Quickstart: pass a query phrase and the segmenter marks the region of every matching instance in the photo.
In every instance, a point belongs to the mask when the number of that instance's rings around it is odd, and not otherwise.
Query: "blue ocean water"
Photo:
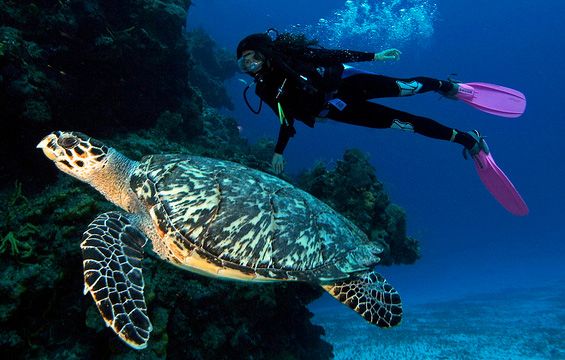
[[[375,51],[397,46],[403,53],[400,62],[360,65],[382,74],[401,77],[424,75],[441,78],[455,72],[461,80],[492,82],[519,89],[527,95],[529,103],[525,115],[517,119],[497,118],[456,102],[442,99],[436,94],[426,94],[409,98],[378,100],[384,104],[432,118],[445,124],[463,129],[478,129],[487,136],[490,147],[499,165],[506,171],[529,205],[531,214],[522,218],[512,216],[496,203],[483,187],[470,162],[462,159],[459,146],[393,130],[369,130],[330,122],[318,124],[313,130],[300,125],[285,153],[288,173],[295,174],[320,160],[330,164],[342,156],[344,149],[355,147],[367,153],[395,203],[406,209],[408,216],[408,232],[422,242],[422,259],[412,266],[386,268],[381,270],[401,291],[406,302],[420,302],[512,287],[525,287],[564,278],[565,228],[562,219],[565,208],[565,191],[562,180],[565,175],[564,152],[565,114],[559,109],[562,102],[561,85],[565,77],[562,58],[565,53],[565,44],[559,40],[565,33],[561,24],[565,3],[556,0],[534,5],[531,1],[496,1],[479,0],[474,2],[424,1],[254,1],[213,0],[196,4],[191,10],[187,22],[191,28],[202,27],[223,47],[234,51],[241,37],[273,27],[283,30],[298,29],[320,37],[322,45],[361,50]],[[228,85],[236,106],[233,114],[243,127],[243,135],[253,140],[263,137],[276,137],[278,127],[275,115],[265,108],[260,116],[251,115],[241,98],[243,84],[235,77]],[[242,73],[240,78],[249,81]]]
[[[301,126],[285,152],[288,173],[295,174],[321,160],[330,164],[340,158],[346,148],[358,148],[368,154],[393,201],[406,210],[408,219],[408,233],[421,241],[422,257],[415,265],[380,268],[380,272],[398,289],[407,305],[450,300],[473,294],[505,292],[510,288],[527,289],[548,284],[562,283],[565,276],[565,188],[563,180],[565,176],[565,115],[560,108],[563,103],[562,85],[565,80],[562,15],[565,11],[565,3],[561,1],[532,2],[523,0],[475,1],[352,1],[334,0],[296,1],[257,1],[209,0],[192,7],[187,22],[190,28],[203,27],[221,46],[234,51],[241,37],[273,27],[283,30],[295,29],[319,36],[325,46],[374,51],[396,46],[402,51],[401,60],[395,63],[364,64],[365,68],[387,75],[405,77],[420,75],[443,78],[455,72],[460,80],[497,83],[521,90],[529,98],[526,114],[518,119],[497,118],[456,102],[443,99],[435,93],[408,98],[379,100],[383,104],[432,118],[445,124],[462,129],[478,129],[486,136],[496,161],[512,180],[530,207],[530,214],[525,217],[514,217],[499,206],[482,185],[470,161],[463,161],[459,146],[393,130],[370,130],[329,122],[318,124],[314,130]],[[241,99],[242,82],[235,78],[227,84],[237,108],[231,113],[240,122],[244,136],[254,141],[262,137],[276,137],[278,127],[275,115],[266,108],[259,117],[250,113]],[[251,80],[241,73],[240,79]]]

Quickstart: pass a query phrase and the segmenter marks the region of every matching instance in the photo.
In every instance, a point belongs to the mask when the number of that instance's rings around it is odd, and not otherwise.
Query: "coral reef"
[[[379,242],[385,249],[380,263],[388,265],[395,263],[412,264],[420,257],[418,241],[406,236],[406,221],[404,211],[399,207],[391,203],[381,183],[376,178],[375,171],[364,154],[357,150],[347,150],[342,160],[338,161],[334,169],[330,170],[322,164],[318,164],[312,169],[302,174],[298,184],[305,190],[322,200],[347,217],[368,234],[371,240]]]
[[[30,356],[94,358],[107,357],[209,359],[257,357],[278,359],[329,358],[332,352],[331,347],[320,339],[323,329],[310,324],[311,315],[305,305],[321,295],[321,290],[304,284],[249,285],[208,279],[183,271],[150,256],[144,262],[145,292],[155,329],[148,347],[141,355],[125,345],[105,327],[91,299],[81,296],[82,270],[79,243],[82,232],[97,213],[111,210],[112,206],[86,185],[66,176],[37,195],[23,197],[21,183],[4,195],[7,206],[0,229],[21,229],[21,233],[28,232],[26,242],[31,248],[29,256],[15,256],[6,251],[2,256],[5,264],[0,268],[0,309],[3,315],[0,319],[0,332],[5,334],[0,349],[8,354],[18,354],[24,351]],[[317,167],[302,177],[303,186],[321,197],[336,208],[351,207],[344,213],[363,227],[365,231],[383,234],[375,239],[393,250],[395,243],[406,242],[403,213],[389,201],[366,158],[356,151],[348,151],[333,171]],[[138,158],[157,149],[164,152],[186,152],[205,155],[221,153],[234,160],[250,165],[269,166],[258,157],[273,148],[267,142],[252,147],[241,140],[235,141],[236,132],[228,126],[217,126],[218,116],[212,112],[204,116],[217,119],[209,122],[211,139],[204,135],[186,145],[169,139],[165,136],[179,117],[169,113],[153,128],[115,137],[110,142],[132,157]],[[385,258],[385,262],[402,262],[392,250]],[[376,222],[364,213],[371,211],[379,215]],[[24,346],[28,343],[35,344],[30,349]],[[380,224],[385,227],[378,232]]]
[[[233,54],[224,49],[218,49],[214,41],[202,30],[195,30],[189,34],[189,52],[191,55],[191,67],[189,73],[190,82],[198,88],[202,96],[210,106],[218,108],[225,107],[229,109],[233,109],[233,104],[227,93],[223,85],[223,81],[233,76],[238,70],[237,66],[233,59]]]
[[[154,126],[158,118],[166,113],[178,114],[182,119],[175,130],[186,139],[201,135],[204,127],[201,115],[205,105],[232,107],[222,84],[223,80],[234,74],[236,68],[225,50],[217,49],[212,40],[200,31],[186,33],[183,28],[190,0],[153,1],[66,0],[41,2],[21,1],[0,2],[0,111],[12,135],[0,144],[0,152],[7,153],[18,147],[18,159],[8,157],[0,165],[0,185],[4,186],[14,178],[24,179],[24,182],[52,180],[55,172],[38,162],[39,175],[35,172],[31,178],[30,168],[18,166],[21,161],[35,161],[34,146],[48,129],[76,129],[78,123],[82,131],[100,137]]]
[[[13,225],[1,224],[2,230],[22,224],[34,224],[29,243],[33,251],[27,256],[15,256],[9,252],[1,254],[3,264],[0,268],[0,352],[15,359],[23,354],[27,357],[96,359],[103,358],[208,359],[249,358],[298,359],[302,358],[325,359],[331,357],[332,347],[321,340],[323,329],[310,323],[311,313],[304,306],[321,295],[322,291],[303,284],[250,285],[209,279],[180,270],[167,263],[149,256],[144,260],[145,293],[155,329],[147,350],[138,352],[123,344],[104,324],[90,297],[82,296],[82,263],[79,245],[82,232],[96,214],[113,208],[92,189],[68,177],[63,177],[40,195],[31,197],[27,201],[19,200],[7,209],[2,219],[10,219]]]
[[[18,153],[0,163],[3,208],[0,214],[0,258],[0,353],[11,358],[181,358],[185,359],[224,358],[302,358],[325,359],[331,357],[332,347],[321,339],[322,328],[311,324],[307,304],[323,292],[306,285],[257,286],[210,280],[178,269],[149,257],[144,261],[147,299],[155,328],[148,350],[137,352],[126,346],[107,330],[90,298],[82,296],[82,263],[79,245],[82,232],[97,213],[110,210],[112,206],[87,186],[67,177],[57,179],[55,170],[34,148],[40,138],[53,129],[77,129],[99,137],[112,136],[111,142],[134,158],[157,152],[189,152],[257,164],[239,133],[235,120],[219,115],[210,105],[231,107],[221,82],[232,74],[235,66],[225,51],[218,50],[203,32],[185,33],[182,28],[189,1],[70,1],[40,2],[0,2],[0,108],[12,133],[0,145],[2,153]],[[23,197],[21,184],[11,185],[19,177],[31,194]]]
[[[149,255],[144,261],[147,300],[154,329],[147,351],[137,352],[124,345],[104,324],[91,299],[83,296],[82,262],[79,245],[83,230],[96,214],[113,209],[97,192],[67,176],[57,177],[57,171],[34,147],[50,130],[63,129],[79,130],[107,141],[135,160],[152,153],[190,153],[235,161],[260,170],[269,171],[273,144],[267,140],[251,145],[240,137],[236,120],[220,114],[216,108],[233,106],[221,82],[234,74],[235,66],[230,54],[220,48],[202,31],[184,32],[183,25],[190,0],[66,0],[33,2],[25,1],[0,1],[0,109],[6,130],[0,149],[4,156],[0,168],[0,255],[0,353],[10,358],[97,359],[101,358],[210,359],[258,358],[281,359],[326,359],[332,356],[332,347],[321,339],[323,328],[312,325],[306,305],[321,295],[322,290],[303,284],[250,285],[212,280],[177,269]],[[391,204],[367,159],[358,152],[349,151],[333,171],[319,165],[302,176],[301,186],[346,215],[386,248],[383,263],[411,263],[418,257],[417,242],[406,236],[404,211]]]
[[[6,204],[2,219],[0,219],[0,232],[1,236],[0,243],[0,255],[8,254],[15,258],[27,258],[31,256],[33,250],[32,246],[28,241],[31,237],[39,232],[39,228],[28,222],[24,223],[20,222],[18,218],[19,212],[29,209],[29,202],[22,192],[22,184],[16,181],[14,190],[6,198]]]

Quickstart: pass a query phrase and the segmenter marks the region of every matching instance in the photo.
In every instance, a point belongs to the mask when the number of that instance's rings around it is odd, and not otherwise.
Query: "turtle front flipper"
[[[147,314],[147,308],[143,294],[144,282],[142,275],[141,263],[143,256],[143,247],[147,241],[146,236],[134,226],[126,214],[117,212],[108,212],[98,216],[89,226],[84,234],[81,246],[83,258],[85,293],[90,292],[99,310],[107,325],[112,327],[121,339],[133,348],[142,349],[146,347],[152,327],[151,323]]]
[[[359,314],[367,321],[380,327],[385,328],[392,327],[400,323],[402,315],[402,306],[400,297],[397,291],[379,274],[373,271],[361,273],[349,279],[345,280],[329,285],[321,285],[327,291],[335,298],[355,311]]]

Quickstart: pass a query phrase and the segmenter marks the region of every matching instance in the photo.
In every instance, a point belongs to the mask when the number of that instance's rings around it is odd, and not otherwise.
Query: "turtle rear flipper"
[[[379,274],[373,271],[370,271],[365,273],[361,273],[350,279],[345,280],[329,285],[323,285],[323,288],[327,291],[335,298],[358,313],[366,320],[371,323],[383,328],[391,327],[400,323],[402,315],[402,306],[400,297],[397,291]]]
[[[112,327],[121,339],[133,348],[142,349],[146,347],[152,327],[151,323],[147,314],[147,308],[143,294],[144,282],[142,275],[141,263],[143,256],[143,247],[147,240],[146,236],[134,226],[126,214],[117,212],[108,212],[98,216],[89,226],[84,234],[81,246],[83,258],[85,293],[90,292],[99,310],[107,325]]]

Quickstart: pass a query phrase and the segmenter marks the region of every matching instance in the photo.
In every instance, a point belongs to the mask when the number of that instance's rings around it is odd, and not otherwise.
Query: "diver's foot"
[[[448,98],[456,100],[460,85],[459,84],[460,82],[451,78],[446,79],[448,80],[441,80],[440,83],[440,87],[438,91],[439,93]]]
[[[490,153],[488,146],[484,139],[477,130],[473,130],[464,133],[460,133],[460,135],[464,136],[466,141],[465,142],[463,153],[464,158],[466,159],[470,156],[472,158],[479,154],[480,150],[488,154]]]
[[[451,88],[445,92],[443,92],[443,95],[451,99],[457,99],[457,93],[458,95],[460,85],[457,83],[449,81],[449,86],[450,84]]]
[[[464,101],[471,102],[475,96],[475,89],[471,86],[469,84],[465,84],[458,80],[457,80],[450,76],[446,81],[440,81],[440,88],[438,92],[447,98],[455,100],[459,99]]]

